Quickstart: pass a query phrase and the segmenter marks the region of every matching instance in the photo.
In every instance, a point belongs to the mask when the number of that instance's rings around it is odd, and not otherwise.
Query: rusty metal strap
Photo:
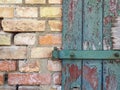
[[[96,60],[101,59],[101,60],[108,59],[106,60],[120,59],[120,51],[112,50],[98,51],[84,51],[70,50],[59,50],[56,48],[55,47],[52,53],[53,61],[55,59],[59,59],[64,60],[62,59],[67,60],[71,60],[69,59],[74,60],[83,59],[83,60],[87,59],[91,60],[95,60],[98,59]]]

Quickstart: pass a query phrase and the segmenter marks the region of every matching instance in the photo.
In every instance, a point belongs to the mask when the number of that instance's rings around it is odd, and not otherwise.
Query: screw
[[[71,59],[72,58],[76,55],[72,52],[71,54],[70,54]]]
[[[115,53],[114,55],[115,57],[119,57],[119,53]]]

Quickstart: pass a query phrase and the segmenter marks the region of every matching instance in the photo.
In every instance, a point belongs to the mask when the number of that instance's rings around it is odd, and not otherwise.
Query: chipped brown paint
[[[112,19],[112,16],[109,15],[105,17],[104,20],[104,24],[106,25],[110,23]]]
[[[84,77],[82,78],[84,78],[89,82],[93,89],[93,90],[97,90],[98,84],[97,70],[97,68],[93,67],[95,68],[92,68],[88,66],[85,65],[83,68],[84,72]]]
[[[67,64],[66,67],[62,68],[65,69],[62,71],[65,71],[67,67],[69,69],[68,74],[68,76],[65,81],[65,85],[64,90],[66,90],[70,89],[69,85],[70,85],[78,79],[81,75],[81,69],[79,69],[79,67],[77,65],[73,64],[69,65],[71,64]],[[67,74],[67,73],[66,72],[66,74]]]
[[[78,66],[73,64],[73,66],[72,64],[69,68],[70,78],[70,82],[72,82],[76,80],[80,77],[81,73],[81,69],[78,68]]]
[[[74,12],[77,2],[77,0],[71,0],[69,5],[69,9],[68,14],[69,12],[68,17],[70,19],[68,19],[70,23],[72,23],[74,19]]]
[[[110,75],[106,77],[106,90],[117,90],[117,84],[116,81],[117,83],[116,78],[114,75]]]
[[[117,0],[110,0],[109,4],[110,6],[110,12],[114,14],[116,17],[117,15]]]

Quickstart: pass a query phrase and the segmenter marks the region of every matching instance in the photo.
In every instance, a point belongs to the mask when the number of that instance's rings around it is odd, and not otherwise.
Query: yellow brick
[[[48,2],[51,4],[61,4],[62,2],[62,0],[49,0]]]
[[[36,7],[17,7],[16,10],[16,17],[37,17],[38,14],[37,9]]]
[[[6,20],[2,20],[2,23],[3,31],[14,32],[25,32],[38,31],[44,31],[45,29],[45,21],[40,20],[28,19],[14,20],[10,20],[4,19]]]
[[[61,31],[62,29],[62,22],[60,21],[55,20],[51,20],[50,19],[49,24],[51,31]]]
[[[22,3],[22,0],[0,0],[0,3]]]
[[[61,17],[62,16],[62,12],[61,7],[41,7],[40,10],[40,16],[43,17]]]
[[[46,0],[25,0],[25,3],[30,4],[45,4],[46,2]]]
[[[0,17],[3,17],[10,18],[14,17],[14,8],[10,7],[0,7]]]
[[[4,3],[4,0],[0,0],[0,3]]]

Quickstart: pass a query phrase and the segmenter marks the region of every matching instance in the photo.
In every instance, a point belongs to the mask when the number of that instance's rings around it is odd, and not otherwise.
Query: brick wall
[[[61,86],[61,61],[57,60],[58,61],[52,61],[51,56],[51,52],[54,46],[61,47],[61,37],[62,23],[61,19],[62,15],[62,1],[60,0],[0,0],[0,90],[60,90]]]

